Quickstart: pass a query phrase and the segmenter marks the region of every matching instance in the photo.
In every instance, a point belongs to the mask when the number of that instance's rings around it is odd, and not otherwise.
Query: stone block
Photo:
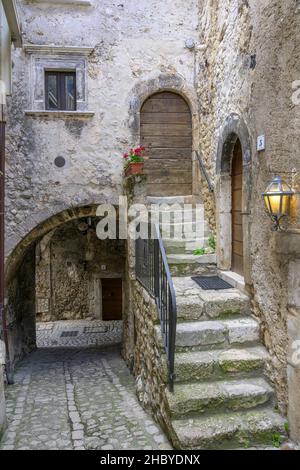
[[[288,365],[287,369],[288,379],[288,390],[289,394],[288,413],[289,424],[290,434],[291,438],[297,442],[300,442],[300,405],[299,407],[300,399],[300,366],[294,368],[292,365]]]
[[[290,261],[289,265],[288,288],[288,301],[289,305],[293,307],[300,308],[300,259],[296,259],[291,261]]]

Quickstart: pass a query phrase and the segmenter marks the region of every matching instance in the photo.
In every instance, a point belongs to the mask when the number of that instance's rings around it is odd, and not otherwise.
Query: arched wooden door
[[[148,195],[157,196],[163,196],[186,195],[192,194],[192,122],[191,113],[188,105],[182,97],[172,92],[162,92],[151,96],[144,104],[141,110],[141,127],[140,131],[141,137],[141,144],[146,147],[146,153],[145,172],[148,176],[147,183],[147,189]]]
[[[244,275],[243,256],[243,231],[242,208],[243,186],[243,160],[241,143],[238,139],[234,147],[232,163],[232,235],[232,265],[231,270],[241,275]]]

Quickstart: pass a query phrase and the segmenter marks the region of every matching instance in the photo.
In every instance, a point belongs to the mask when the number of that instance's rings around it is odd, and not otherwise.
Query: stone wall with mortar
[[[218,144],[226,118],[233,113],[242,117],[250,133],[252,158],[251,169],[252,187],[250,193],[249,235],[250,281],[248,286],[252,294],[253,310],[260,322],[264,341],[271,354],[273,367],[270,373],[276,385],[281,410],[285,411],[287,404],[287,286],[288,280],[287,261],[276,254],[274,239],[270,234],[270,220],[266,214],[261,195],[273,175],[280,174],[299,191],[300,170],[299,143],[300,107],[293,103],[293,82],[300,79],[299,54],[297,47],[300,37],[300,12],[294,0],[208,0],[203,2],[203,8],[199,18],[203,44],[202,55],[199,59],[198,80],[198,93],[201,112],[200,142],[205,159],[214,180]],[[266,151],[256,152],[256,138],[262,134],[266,135]],[[300,226],[299,215],[289,222],[294,227]]]
[[[30,111],[33,81],[31,74],[33,55],[28,49],[14,52],[13,89],[13,99],[9,103],[7,134],[7,234],[6,251],[8,255],[23,237],[38,224],[51,216],[71,207],[104,202],[117,202],[122,190],[123,152],[136,143],[137,136],[131,125],[131,109],[136,103],[135,89],[140,88],[153,94],[153,79],[161,89],[179,84],[180,89],[194,89],[195,71],[195,60],[194,51],[187,48],[184,42],[191,37],[197,43],[199,0],[189,0],[185,2],[170,0],[163,2],[156,0],[145,1],[131,0],[125,2],[106,0],[93,0],[86,6],[32,2],[20,0],[18,4],[24,32],[24,44],[41,45],[90,47],[94,50],[87,58],[87,111],[92,112],[93,116],[72,115],[68,117],[25,114],[26,109]],[[54,161],[57,156],[63,156],[67,164],[62,168],[55,167]]]
[[[36,250],[36,312],[38,321],[49,321],[77,319],[102,319],[102,299],[100,282],[102,278],[124,278],[125,258],[125,241],[111,240],[99,240],[96,235],[96,220],[91,219],[94,226],[83,232],[79,230],[80,224],[85,224],[86,220],[81,219],[75,222],[70,222],[62,228],[53,231],[46,235],[39,243]]]
[[[134,313],[135,344],[134,347],[134,363],[133,372],[136,378],[136,387],[138,397],[144,408],[148,409],[159,423],[164,427],[168,416],[166,409],[165,396],[164,391],[167,381],[167,371],[165,361],[165,357],[155,331],[155,325],[159,324],[157,309],[154,299],[148,293],[138,281],[133,281],[131,287],[131,307]]]
[[[3,431],[4,431],[6,424],[6,408],[5,404],[4,385],[4,376],[5,354],[5,347],[4,342],[0,340],[0,439],[1,439]]]

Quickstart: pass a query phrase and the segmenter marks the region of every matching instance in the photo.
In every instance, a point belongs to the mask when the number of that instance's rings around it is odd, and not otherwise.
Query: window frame
[[[44,79],[45,83],[45,110],[50,112],[54,111],[77,111],[77,95],[76,70],[63,70],[45,69],[44,71],[45,75]],[[53,75],[57,77],[57,86],[58,108],[50,108],[48,102],[48,96],[49,76]],[[65,77],[69,75],[74,77],[74,109],[67,109],[66,106],[65,80]]]

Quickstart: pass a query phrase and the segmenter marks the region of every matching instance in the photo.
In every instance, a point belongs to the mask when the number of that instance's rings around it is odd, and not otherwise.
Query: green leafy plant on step
[[[279,433],[276,433],[272,435],[272,443],[273,447],[278,448],[281,446],[282,442],[283,442],[282,437]]]
[[[207,246],[202,248],[199,248],[193,251],[194,255],[202,256],[202,255],[206,254],[210,254],[215,253],[216,247],[216,242],[214,237],[212,236],[214,235],[210,235],[207,242]]]
[[[205,254],[205,248],[200,248],[193,251],[194,255],[196,255],[200,256]]]

